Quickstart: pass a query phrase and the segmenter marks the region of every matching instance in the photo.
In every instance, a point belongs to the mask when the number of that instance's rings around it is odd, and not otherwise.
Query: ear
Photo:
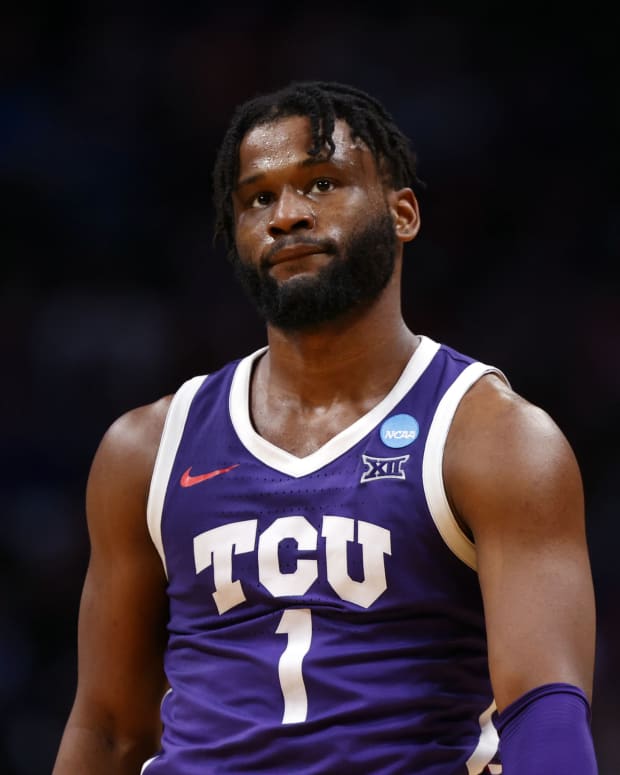
[[[389,208],[393,218],[397,237],[402,242],[407,242],[413,240],[417,235],[420,228],[420,218],[418,202],[411,188],[404,188],[403,189],[390,191],[387,196]]]

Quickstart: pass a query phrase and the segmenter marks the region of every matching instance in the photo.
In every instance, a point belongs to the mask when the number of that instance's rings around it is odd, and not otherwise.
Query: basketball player
[[[579,468],[564,435],[546,413],[514,393],[501,372],[410,330],[401,316],[400,285],[403,248],[420,230],[414,154],[390,116],[374,98],[349,86],[304,81],[240,105],[224,138],[214,170],[216,233],[226,241],[237,275],[266,320],[268,345],[210,375],[191,378],[172,396],[128,413],[110,426],[95,456],[86,493],[92,551],[80,606],[78,690],[57,757],[54,775],[204,775],[208,773],[495,775],[591,775],[597,771],[589,723],[594,649],[594,607]]]

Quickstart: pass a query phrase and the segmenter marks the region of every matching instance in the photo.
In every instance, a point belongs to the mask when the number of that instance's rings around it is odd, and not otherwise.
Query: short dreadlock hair
[[[397,126],[392,117],[379,101],[360,89],[336,82],[312,81],[297,81],[273,93],[259,95],[240,105],[236,110],[217,154],[213,175],[213,200],[215,211],[214,239],[222,238],[229,250],[234,245],[234,223],[232,198],[239,172],[239,147],[245,135],[254,127],[294,115],[305,116],[310,120],[313,144],[307,153],[314,157],[326,151],[327,158],[333,154],[335,145],[332,137],[336,119],[343,119],[348,124],[353,138],[361,139],[370,150],[387,182],[396,189],[420,184],[416,171],[416,157],[407,138]]]

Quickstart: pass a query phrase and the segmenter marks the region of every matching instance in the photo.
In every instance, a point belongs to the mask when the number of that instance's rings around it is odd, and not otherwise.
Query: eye
[[[314,193],[327,193],[333,190],[335,187],[334,183],[330,179],[324,178],[319,178],[313,182],[310,191]]]
[[[261,191],[254,195],[250,201],[250,206],[256,208],[260,208],[268,206],[273,200],[273,194],[269,192],[265,191]]]

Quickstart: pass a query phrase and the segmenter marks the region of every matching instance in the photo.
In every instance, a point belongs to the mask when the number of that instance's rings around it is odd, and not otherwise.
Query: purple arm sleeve
[[[561,683],[553,683],[541,686],[526,693],[506,708],[497,718],[497,726],[500,738],[500,752],[503,775],[597,775],[598,771],[590,727],[590,707],[585,695],[577,686]]]

